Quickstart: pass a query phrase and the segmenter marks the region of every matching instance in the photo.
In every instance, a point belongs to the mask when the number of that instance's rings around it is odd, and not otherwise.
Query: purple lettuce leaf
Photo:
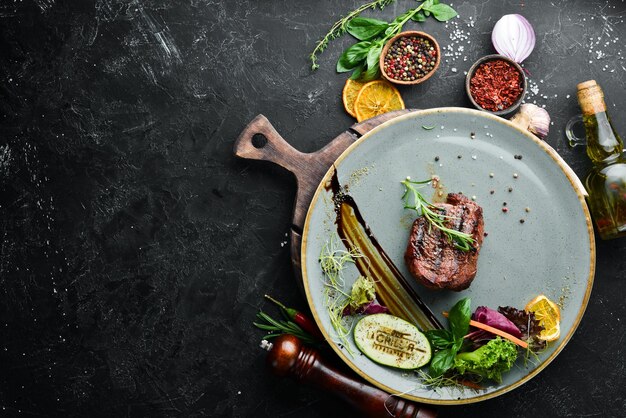
[[[475,311],[472,317],[474,320],[493,327],[519,338],[523,335],[519,328],[504,315],[497,311],[484,306],[480,306]]]

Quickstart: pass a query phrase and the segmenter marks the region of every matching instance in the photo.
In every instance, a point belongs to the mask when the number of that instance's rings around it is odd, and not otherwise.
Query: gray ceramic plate
[[[351,339],[347,348],[340,344],[330,323],[325,300],[321,269],[318,260],[323,245],[333,236],[337,238],[331,194],[324,186],[330,179],[333,169],[329,171],[314,196],[304,227],[302,251],[302,270],[308,301],[317,322],[333,348],[350,367],[371,383],[387,391],[409,399],[435,404],[454,404],[474,402],[498,396],[523,384],[547,366],[566,345],[580,322],[591,292],[595,265],[595,248],[592,225],[578,179],[549,146],[503,119],[478,111],[459,108],[442,108],[421,111],[398,117],[372,130],[344,152],[335,164],[340,184],[350,184],[350,193],[378,241],[405,277],[411,277],[404,264],[403,256],[413,216],[403,209],[401,180],[409,176],[415,180],[439,176],[449,192],[460,192],[474,197],[484,210],[486,236],[479,258],[477,276],[469,289],[462,292],[430,291],[415,283],[414,287],[420,296],[445,325],[441,312],[449,310],[461,297],[471,296],[473,308],[484,305],[494,308],[508,305],[523,309],[527,302],[540,293],[561,304],[561,338],[550,345],[534,364],[521,361],[505,376],[501,384],[486,384],[482,390],[427,389],[414,372],[401,371],[378,365],[359,353]],[[345,289],[349,292],[352,283],[358,276],[357,270],[350,266],[345,270]],[[502,212],[503,202],[507,202],[508,213]]]

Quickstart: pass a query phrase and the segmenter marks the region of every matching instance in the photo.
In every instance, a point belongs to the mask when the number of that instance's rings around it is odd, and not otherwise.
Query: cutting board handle
[[[288,170],[296,177],[297,189],[292,223],[298,232],[302,230],[308,207],[321,179],[338,156],[359,137],[353,133],[345,132],[319,151],[312,153],[302,153],[294,148],[279,134],[266,117],[260,114],[251,121],[240,134],[234,145],[234,151],[235,155],[242,158],[272,162]]]
[[[238,157],[272,162],[288,170],[298,177],[298,166],[297,162],[306,158],[306,154],[301,153],[286,142],[264,115],[259,114],[246,126],[239,136],[234,145],[234,152]]]

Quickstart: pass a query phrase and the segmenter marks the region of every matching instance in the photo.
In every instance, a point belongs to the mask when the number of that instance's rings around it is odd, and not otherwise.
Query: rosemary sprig
[[[283,334],[291,334],[297,337],[304,342],[310,344],[315,344],[319,342],[313,337],[301,328],[300,326],[293,322],[288,320],[278,320],[274,319],[270,316],[262,311],[258,311],[257,317],[261,322],[255,322],[252,324],[258,328],[270,332],[266,335],[264,335],[264,339],[271,339]]]
[[[364,11],[370,9],[375,9],[377,8],[381,10],[386,6],[394,2],[396,0],[376,0],[362,5],[337,21],[332,26],[325,36],[319,40],[309,57],[312,65],[311,67],[313,71],[320,67],[317,61],[317,57],[327,48],[330,41],[335,39],[346,33],[348,23],[354,18],[360,15]]]
[[[432,180],[418,181],[412,181],[408,178],[401,182],[405,187],[405,191],[402,197],[405,201],[404,208],[413,210],[417,212],[418,216],[422,216],[433,226],[439,229],[445,234],[449,241],[453,243],[455,247],[463,251],[470,251],[473,247],[474,239],[469,234],[449,228],[445,226],[445,220],[454,218],[440,213],[440,209],[435,206],[431,203],[422,195],[418,189],[424,185],[429,184]]]

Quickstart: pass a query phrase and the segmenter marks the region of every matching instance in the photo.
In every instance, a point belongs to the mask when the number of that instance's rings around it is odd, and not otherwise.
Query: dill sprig
[[[291,334],[297,337],[304,342],[310,344],[315,344],[319,342],[295,323],[289,320],[277,320],[262,311],[258,311],[257,318],[262,322],[254,322],[253,325],[262,330],[268,331],[268,334],[264,336],[264,339],[271,339],[279,336],[283,334]]]
[[[394,2],[396,0],[376,0],[362,5],[337,21],[333,24],[325,36],[319,40],[309,57],[312,65],[311,67],[313,71],[320,67],[317,62],[317,58],[328,46],[329,42],[345,34],[347,30],[347,24],[365,10],[377,8],[381,10],[386,6]]]
[[[404,208],[413,210],[417,212],[418,216],[422,216],[433,226],[439,229],[445,234],[449,241],[453,243],[455,247],[463,251],[468,251],[473,248],[474,239],[469,234],[446,227],[445,223],[447,219],[455,218],[441,214],[439,209],[431,203],[422,195],[418,189],[431,182],[431,180],[419,181],[412,181],[408,178],[401,182],[405,187],[405,191],[402,197],[405,202]]]

